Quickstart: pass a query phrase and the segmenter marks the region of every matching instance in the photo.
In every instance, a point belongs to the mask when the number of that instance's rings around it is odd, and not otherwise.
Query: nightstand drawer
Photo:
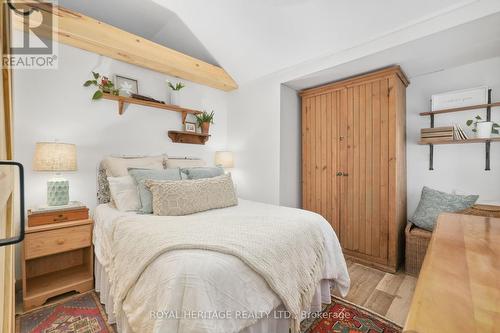
[[[72,250],[88,246],[91,246],[91,239],[92,225],[85,225],[83,226],[79,226],[57,229],[26,234],[25,245],[25,258],[28,259]]]
[[[80,208],[76,209],[61,211],[57,211],[42,213],[32,213],[28,215],[28,226],[33,227],[43,225],[73,221],[82,220],[88,219],[89,215],[88,212],[88,208]]]

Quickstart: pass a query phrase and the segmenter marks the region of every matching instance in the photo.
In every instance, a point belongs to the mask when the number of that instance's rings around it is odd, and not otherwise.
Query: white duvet
[[[131,328],[134,332],[196,332],[205,333],[238,332],[260,320],[255,314],[266,314],[280,306],[282,302],[261,277],[236,257],[212,251],[198,250],[175,250],[163,254],[147,267],[124,299],[122,307]],[[349,286],[349,279],[345,262],[336,236],[329,224],[319,215],[307,212],[309,218],[313,217],[323,234],[326,250],[323,279],[334,280],[341,293],[345,295]],[[100,205],[96,210],[95,217],[94,240],[96,257],[107,271],[115,255],[111,247],[114,227],[133,213],[122,213],[108,205]],[[199,213],[198,215],[214,216],[249,217],[287,216],[294,217],[305,212],[294,209],[241,200],[238,206]],[[195,313],[185,312],[185,309],[200,311]]]

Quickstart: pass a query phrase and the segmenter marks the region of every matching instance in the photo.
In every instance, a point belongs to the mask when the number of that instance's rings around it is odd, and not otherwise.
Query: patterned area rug
[[[16,333],[115,333],[114,329],[108,324],[106,315],[94,290],[86,293],[77,295],[55,304],[51,304],[19,316],[16,320]],[[374,313],[332,295],[332,303],[324,307],[322,312],[304,320],[301,324],[301,333],[402,333],[402,328],[386,319]]]
[[[107,317],[94,291],[91,291],[86,293],[80,294],[55,304],[51,304],[19,316],[16,320],[16,333],[112,333],[116,332],[107,323]]]
[[[332,303],[324,307],[322,313],[305,320],[301,324],[301,331],[304,333],[402,333],[402,328],[386,319],[372,312],[336,297],[332,295]]]

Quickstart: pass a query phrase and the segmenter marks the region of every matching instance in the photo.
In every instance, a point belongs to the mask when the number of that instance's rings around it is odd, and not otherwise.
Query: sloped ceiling
[[[170,10],[150,0],[58,0],[59,5],[114,26],[152,41],[204,61],[211,64],[219,66],[219,64],[201,42],[178,16]]]
[[[488,4],[499,0],[291,0],[93,0],[59,0],[60,5],[77,11],[205,61],[223,67],[240,85],[244,83],[298,64],[355,47],[463,7],[472,6],[495,7]]]
[[[298,90],[309,88],[355,75],[396,64],[401,66],[410,80],[419,76],[494,57],[500,56],[500,12],[426,37],[422,38],[346,63],[298,78],[285,83],[289,87]]]
[[[473,2],[473,0],[336,0],[197,0],[153,0],[177,13],[217,60],[240,84],[306,61],[324,56],[362,44],[413,24]]]

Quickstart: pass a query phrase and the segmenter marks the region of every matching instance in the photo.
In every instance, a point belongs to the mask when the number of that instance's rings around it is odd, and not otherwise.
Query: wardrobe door
[[[360,258],[386,265],[388,256],[389,196],[389,98],[388,78],[383,78],[347,87],[345,106],[342,110],[341,125],[341,135],[346,137],[341,142],[342,184],[341,240],[343,247],[347,254],[352,254]]]
[[[338,111],[340,107],[340,92],[332,91],[317,95],[304,97],[302,101],[302,196],[303,208],[320,214],[331,224],[335,231],[339,234],[339,212],[338,199],[339,179],[335,175],[339,169],[338,162]]]

